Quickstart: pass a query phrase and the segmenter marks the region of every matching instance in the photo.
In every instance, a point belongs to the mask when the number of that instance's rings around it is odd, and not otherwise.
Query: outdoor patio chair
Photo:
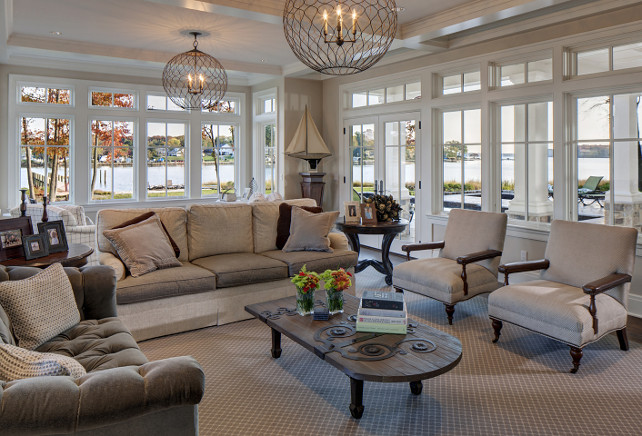
[[[402,246],[402,250],[406,252],[408,261],[396,266],[393,271],[393,286],[398,292],[409,291],[426,296],[444,303],[449,325],[452,324],[455,304],[480,294],[490,292],[502,285],[497,280],[499,263],[503,248],[506,230],[507,214],[474,211],[454,208],[450,213],[446,229],[444,241]],[[411,251],[440,249],[438,257],[410,260]]]
[[[493,342],[497,342],[504,322],[510,323],[569,345],[573,364],[572,373],[577,372],[583,353],[583,347],[613,332],[617,332],[620,348],[628,351],[628,342],[626,334],[627,313],[627,303],[636,255],[637,231],[633,228],[611,226],[557,220],[552,223],[544,260],[511,263],[499,266],[499,271],[505,275],[505,286],[491,293],[488,299],[488,310],[495,335]],[[508,280],[509,274],[537,270],[541,270],[539,280],[530,281],[509,285]]]
[[[590,176],[581,188],[578,188],[578,200],[583,206],[588,206],[596,202],[603,208],[604,207],[601,201],[605,199],[605,194],[597,189],[599,184],[603,178],[603,176]],[[585,201],[591,201],[589,204],[585,203]]]

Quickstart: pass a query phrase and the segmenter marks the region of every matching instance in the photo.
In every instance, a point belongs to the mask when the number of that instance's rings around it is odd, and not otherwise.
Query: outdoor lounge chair
[[[603,176],[590,176],[581,188],[578,188],[578,200],[583,206],[588,206],[596,202],[603,208],[604,207],[601,201],[603,201],[605,197],[605,193],[597,189],[599,184],[603,178]],[[585,201],[590,201],[590,203],[585,203]]]

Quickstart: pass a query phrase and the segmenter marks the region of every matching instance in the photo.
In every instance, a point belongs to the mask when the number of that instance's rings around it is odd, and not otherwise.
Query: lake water
[[[608,180],[609,168],[609,158],[580,158],[578,164],[579,180],[584,180],[593,175],[601,175]],[[114,167],[115,192],[130,192],[133,178],[133,169],[129,167]],[[149,167],[147,171],[147,177],[148,185],[161,185],[165,183],[165,166]],[[444,162],[444,180],[448,181],[461,179],[461,162]],[[176,185],[184,185],[184,168],[180,166],[168,166],[167,171],[167,179]],[[472,174],[471,179],[478,179],[481,172],[481,160],[473,160],[465,162],[467,173]],[[96,182],[96,189],[111,191],[111,172],[110,167],[99,167],[99,171],[106,170],[102,183]],[[221,182],[234,181],[234,165],[219,165]],[[509,180],[513,179],[514,165],[514,160],[502,160],[502,180]],[[204,169],[203,181],[216,181],[214,165],[206,165]],[[406,182],[415,181],[415,164],[408,164],[405,168]],[[363,167],[364,181],[374,181],[374,167],[369,165]],[[21,172],[21,186],[27,186],[26,170],[24,167]],[[549,161],[549,179],[552,180],[553,157]],[[360,166],[354,166],[353,170],[356,175],[360,170]],[[34,172],[43,173],[42,169],[34,169]],[[65,172],[61,169],[58,173],[62,176]],[[266,169],[266,175],[270,173]]]

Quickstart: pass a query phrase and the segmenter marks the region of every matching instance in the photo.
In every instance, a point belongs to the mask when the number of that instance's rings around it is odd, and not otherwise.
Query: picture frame
[[[373,203],[361,203],[361,216],[362,224],[367,225],[377,224],[378,220],[376,210]]]
[[[352,223],[359,224],[360,222],[361,213],[360,202],[356,201],[346,201],[344,203],[345,223]]]
[[[47,243],[45,235],[40,233],[33,235],[25,236],[23,239],[23,246],[26,260],[30,260],[42,257],[49,255]]]
[[[0,262],[6,260],[23,257],[24,253],[23,241],[25,237],[32,234],[33,232],[31,217],[27,216],[14,218],[0,220],[0,235],[4,235],[4,245],[2,242],[3,237],[0,237]],[[16,236],[19,232],[21,241],[17,244]]]
[[[43,222],[38,223],[38,228],[39,234],[43,235],[47,248],[49,254],[68,251],[68,244],[65,231],[64,224],[62,220],[57,221]]]

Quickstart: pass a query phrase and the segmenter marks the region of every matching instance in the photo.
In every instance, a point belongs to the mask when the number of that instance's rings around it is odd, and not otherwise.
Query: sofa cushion
[[[404,262],[395,267],[393,271],[393,281],[395,285],[403,289],[430,297],[442,302],[450,304],[470,298],[481,293],[490,292],[496,289],[500,286],[496,276],[483,266],[476,264],[470,264],[466,266],[468,289],[468,295],[464,295],[463,288],[463,281],[461,277],[462,266],[453,260],[442,258],[429,258]]]
[[[332,253],[328,252],[315,252],[311,251],[291,252],[285,252],[281,250],[275,250],[263,253],[264,256],[281,261],[288,265],[288,275],[292,276],[298,273],[305,263],[308,271],[322,272],[328,269],[349,268],[354,267],[357,263],[358,255],[356,252],[348,250],[336,250]]]
[[[166,207],[164,208],[147,208],[125,209],[103,209],[98,212],[96,228],[97,240],[96,240],[98,248],[101,252],[110,252],[115,255],[118,255],[116,251],[109,241],[103,234],[104,230],[111,229],[124,222],[130,220],[147,212],[155,212],[158,216],[172,238],[180,249],[180,255],[178,259],[183,262],[188,260],[189,255],[188,251],[187,234],[187,213],[185,209],[177,207]]]
[[[284,252],[301,251],[315,251],[332,252],[328,235],[339,215],[338,211],[323,213],[314,213],[308,212],[299,207],[292,208],[292,214],[290,230],[290,235],[283,249]]]
[[[314,199],[303,198],[305,199],[293,199],[282,202],[257,202],[251,203],[253,215],[253,228],[254,252],[259,253],[282,248],[289,235],[289,216],[288,214],[287,233],[282,244],[278,246],[277,238],[280,213],[280,207],[283,205],[294,205],[310,207],[317,206]]]
[[[32,350],[62,332],[68,329],[80,321],[80,316],[76,303],[72,286],[61,264],[56,263],[37,274],[24,280],[11,280],[0,283],[0,304],[6,312],[10,320],[14,334],[20,347]]]
[[[182,266],[177,258],[168,237],[163,228],[159,219],[155,214],[143,221],[124,227],[103,231],[105,235],[116,249],[119,256],[125,264],[133,277],[138,277],[158,269],[163,269]]]
[[[189,257],[190,261],[199,258],[221,254],[232,253],[252,253],[254,249],[252,230],[252,207],[246,204],[221,204],[212,205],[192,205],[189,210],[188,221],[188,231]]]
[[[218,288],[230,287],[286,278],[288,277],[288,268],[286,264],[280,261],[264,256],[251,253],[234,253],[207,257],[195,260],[193,263],[202,267],[216,274]]]
[[[594,334],[591,316],[588,309],[590,298],[580,288],[552,281],[536,280],[502,287],[490,294],[488,301],[489,316],[503,320],[543,334],[574,346],[581,347],[609,332],[624,328],[627,321],[627,311],[622,304],[608,294],[600,294],[596,296],[596,301],[598,324],[598,335]]]
[[[293,205],[286,203],[281,203],[279,206],[279,213],[277,225],[276,249],[283,249],[290,235],[290,230]],[[323,212],[322,207],[314,206],[297,206],[306,211],[313,213],[319,213]]]
[[[147,363],[147,358],[140,350],[136,342],[127,328],[119,318],[112,317],[98,320],[85,320],[40,346],[37,351],[57,354],[74,358],[85,368],[87,372],[134,365],[138,366]]]
[[[154,271],[141,277],[135,277],[129,276],[117,283],[117,304],[122,305],[183,295],[205,292],[216,289],[216,277],[211,272],[184,261],[180,267]]]
[[[9,381],[34,377],[45,376],[70,376],[75,379],[81,377],[87,373],[82,365],[72,358],[52,353],[43,353],[27,350],[23,348],[7,344],[0,344],[0,380]]]

